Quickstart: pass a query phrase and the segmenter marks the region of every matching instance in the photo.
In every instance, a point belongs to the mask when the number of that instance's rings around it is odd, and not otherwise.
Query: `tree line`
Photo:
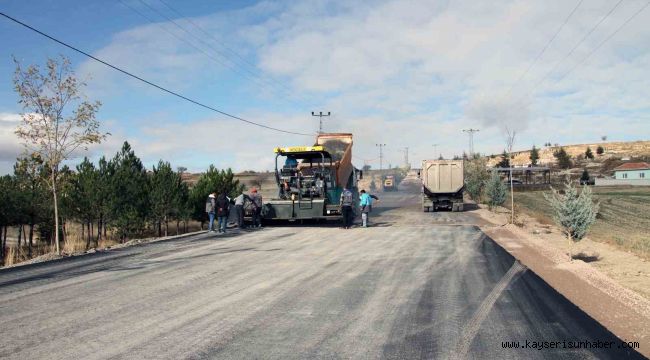
[[[58,225],[59,236],[62,242],[66,242],[66,226],[72,222],[81,224],[81,235],[88,248],[99,243],[105,236],[111,236],[122,242],[132,238],[152,233],[166,237],[175,227],[175,233],[187,232],[188,222],[192,220],[201,222],[201,228],[206,220],[205,201],[210,192],[225,192],[232,198],[245,189],[235,178],[231,169],[219,170],[212,165],[200,177],[195,185],[191,187],[183,180],[183,168],[173,170],[169,162],[161,160],[148,171],[127,141],[112,159],[101,157],[96,164],[86,157],[73,169],[65,165],[59,170],[57,188],[59,198]],[[53,245],[55,224],[50,177],[50,166],[36,154],[17,159],[13,174],[0,177],[0,238],[1,242],[0,257],[5,258],[7,245],[7,231],[9,227],[17,228],[19,245],[26,246],[31,258],[33,245],[45,243]]]

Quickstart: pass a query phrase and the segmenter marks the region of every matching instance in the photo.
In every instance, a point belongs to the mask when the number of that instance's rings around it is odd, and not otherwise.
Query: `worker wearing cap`
[[[263,201],[262,197],[258,192],[256,188],[253,188],[249,197],[250,197],[252,205],[252,227],[261,227],[261,217],[262,205]]]
[[[351,229],[354,218],[353,202],[354,204],[353,194],[346,186],[341,194],[340,200],[341,212],[343,220],[343,229]]]

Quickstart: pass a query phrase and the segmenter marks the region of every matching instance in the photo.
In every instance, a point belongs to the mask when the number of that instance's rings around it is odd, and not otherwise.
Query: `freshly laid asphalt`
[[[421,213],[416,184],[407,182],[398,193],[382,194],[371,215],[372,227],[344,230],[332,225],[280,225],[239,233],[236,229],[225,235],[205,234],[0,271],[0,358],[23,359],[103,359],[107,358],[152,359],[207,358],[230,359],[270,358],[275,359],[333,358],[360,359],[455,359],[476,358],[527,359],[642,358],[637,352],[618,348],[620,340],[546,284],[477,229],[478,219],[469,211],[462,213]],[[564,342],[613,342],[613,349],[562,349]],[[501,343],[516,341],[533,346],[542,341],[553,342],[561,348],[525,349],[504,349]]]

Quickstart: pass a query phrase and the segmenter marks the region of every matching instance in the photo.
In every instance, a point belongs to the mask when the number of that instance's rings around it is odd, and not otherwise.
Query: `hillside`
[[[572,159],[581,159],[584,155],[587,148],[590,148],[594,154],[596,162],[602,163],[608,160],[633,158],[646,157],[650,156],[650,141],[635,141],[631,142],[605,142],[585,144],[566,145],[560,146],[543,147],[539,149],[540,158],[538,164],[545,166],[550,166],[555,164],[556,160],[552,154],[562,147],[570,155]],[[530,150],[513,152],[513,158],[510,163],[516,166],[528,166],[530,163]],[[493,166],[497,164],[501,158],[500,154],[489,155],[488,165]],[[598,146],[602,146],[605,151],[603,155],[597,155],[596,150]]]

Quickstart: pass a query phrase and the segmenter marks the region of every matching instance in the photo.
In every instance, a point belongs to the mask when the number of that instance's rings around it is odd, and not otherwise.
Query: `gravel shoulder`
[[[650,267],[645,260],[634,255],[614,248],[606,244],[591,242],[587,240],[572,249],[559,231],[552,226],[541,224],[528,217],[519,220],[524,226],[520,227],[507,223],[507,215],[503,212],[492,213],[483,207],[472,212],[490,224],[481,226],[481,230],[555,289],[573,303],[622,339],[640,342],[642,354],[650,358]],[[580,253],[588,257],[597,257],[599,261],[590,263],[577,259],[569,262],[568,253],[570,249],[575,254]]]

